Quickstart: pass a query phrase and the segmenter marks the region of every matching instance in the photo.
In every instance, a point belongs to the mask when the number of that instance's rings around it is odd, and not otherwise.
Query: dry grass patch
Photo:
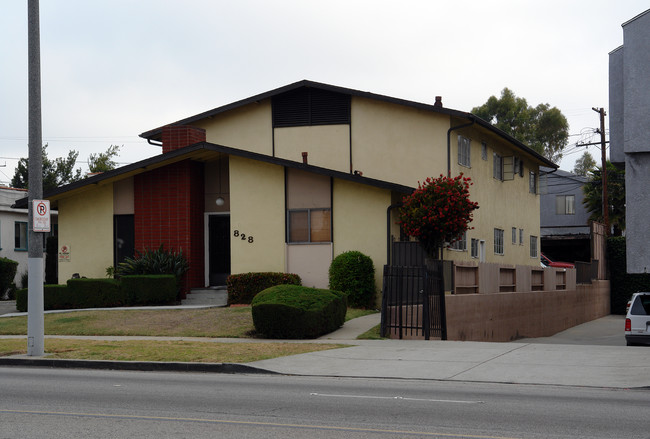
[[[140,310],[125,308],[97,311],[79,311],[60,313],[45,313],[45,335],[74,335],[157,336],[200,337],[223,338],[238,338],[249,337],[255,332],[250,307],[231,307],[229,308],[183,309],[168,309]],[[0,318],[0,335],[27,335],[27,316]],[[377,312],[373,310],[348,309],[346,320]]]
[[[54,339],[45,339],[45,350],[49,358],[126,361],[196,362],[223,363],[244,363],[279,357],[332,349],[346,347],[346,345],[297,343],[223,343],[184,341],[109,341]],[[26,341],[22,339],[0,339],[0,356],[26,354]]]
[[[164,310],[140,310],[120,309],[101,311],[82,311],[45,314],[45,334],[50,335],[102,335],[147,336],[220,337],[245,337],[254,327],[249,306],[238,308],[218,308],[182,310],[178,309]],[[21,317],[0,318],[0,333],[7,335],[23,335],[27,333],[27,318]]]

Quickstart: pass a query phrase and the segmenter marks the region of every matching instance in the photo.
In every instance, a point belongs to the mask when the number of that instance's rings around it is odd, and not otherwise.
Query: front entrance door
[[[209,286],[221,286],[226,285],[226,280],[231,270],[230,243],[230,215],[208,215],[208,232],[209,236],[208,240],[209,246],[208,252],[209,282]]]

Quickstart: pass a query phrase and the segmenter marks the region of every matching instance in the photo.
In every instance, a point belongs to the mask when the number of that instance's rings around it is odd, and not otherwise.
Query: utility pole
[[[608,236],[610,235],[609,214],[608,194],[607,187],[606,147],[605,130],[605,117],[606,113],[604,108],[598,108],[592,107],[592,110],[600,114],[600,127],[597,131],[601,137],[601,160],[602,166],[601,170],[602,192],[602,202],[603,220],[605,224],[606,234]]]
[[[39,0],[28,0],[28,93],[29,109],[28,136],[29,152],[28,175],[28,198],[29,202],[28,225],[28,341],[27,352],[29,356],[44,356],[44,299],[43,274],[44,270],[43,255],[43,234],[39,232],[34,232],[34,216],[33,201],[42,199],[42,136],[41,103],[40,41]]]

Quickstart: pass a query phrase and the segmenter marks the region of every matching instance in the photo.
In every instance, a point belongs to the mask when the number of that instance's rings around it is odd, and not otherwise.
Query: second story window
[[[533,258],[537,258],[538,256],[538,241],[536,236],[531,235],[530,238],[530,257]]]
[[[556,215],[575,215],[575,195],[556,195]]]
[[[535,173],[531,171],[529,174],[529,192],[533,194],[537,194],[537,177]]]
[[[463,166],[471,167],[470,150],[470,139],[459,135],[458,138],[458,163]]]
[[[495,152],[494,154],[493,152],[493,177],[498,180],[503,180],[503,157]]]
[[[504,230],[502,229],[494,229],[494,253],[498,255],[503,255],[504,253]]]

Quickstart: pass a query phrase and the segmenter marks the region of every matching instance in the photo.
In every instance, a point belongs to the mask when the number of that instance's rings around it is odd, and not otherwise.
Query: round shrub
[[[373,308],[375,301],[375,271],[373,262],[371,258],[358,251],[348,251],[337,256],[332,262],[329,269],[329,289],[341,291],[347,294],[349,306],[357,308]]]
[[[255,328],[257,332],[269,338],[292,339],[314,338],[333,331],[340,327],[344,322],[347,309],[345,294],[341,292],[293,285],[279,285],[264,290],[256,295],[252,302],[252,315]]]

